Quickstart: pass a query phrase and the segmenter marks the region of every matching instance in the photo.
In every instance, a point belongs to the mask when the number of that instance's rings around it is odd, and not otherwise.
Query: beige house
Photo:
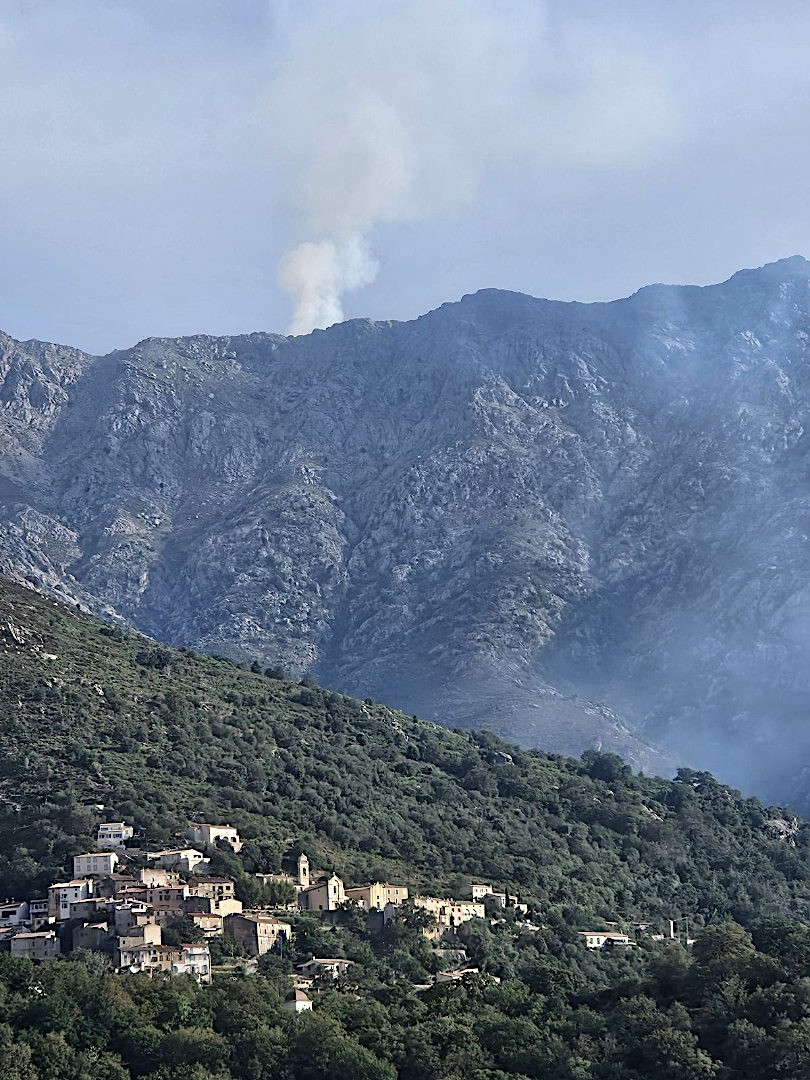
[[[96,841],[96,847],[100,850],[107,850],[122,847],[126,841],[132,838],[134,834],[134,828],[123,822],[103,823],[99,825]]]
[[[122,949],[126,951],[150,945],[160,945],[162,941],[162,930],[157,924],[150,922],[131,926],[117,936],[116,941],[116,955],[117,959]],[[122,966],[116,958],[116,967]]]
[[[53,959],[61,955],[61,944],[55,931],[45,931],[16,934],[11,940],[10,947],[12,957],[23,957],[33,960],[46,960]]]
[[[139,870],[137,875],[134,880],[141,885],[154,886],[166,886],[178,884],[181,880],[180,875],[177,871],[168,870],[157,866],[150,866]]]
[[[228,825],[216,825],[205,823],[191,823],[188,828],[185,835],[193,844],[198,844],[205,850],[215,849],[219,840],[227,842],[235,852],[239,852],[243,844],[236,829]]]
[[[112,875],[119,860],[118,855],[113,851],[81,854],[73,857],[73,878],[79,878],[89,876],[97,876]]]
[[[218,936],[223,934],[224,930],[223,928],[224,920],[222,915],[203,912],[191,912],[187,911],[187,916],[207,938]]]
[[[231,878],[212,876],[191,877],[188,882],[188,895],[194,897],[206,897],[214,900],[233,899],[235,895],[235,883]]]
[[[205,914],[216,915],[221,918],[233,914],[241,914],[243,910],[242,902],[232,897],[225,897],[218,899],[213,899],[207,896],[196,896],[192,895],[187,897],[184,903],[185,914]]]
[[[211,964],[209,947],[204,944],[185,944],[178,946],[154,944],[136,946],[132,948],[119,948],[117,955],[120,969],[125,971],[172,975],[190,975],[205,985],[211,982]]]
[[[415,896],[412,901],[414,907],[427,911],[434,917],[436,924],[434,928],[428,928],[425,932],[425,936],[439,938],[447,932],[472,919],[485,917],[484,903],[474,901],[461,901],[451,898],[439,898],[423,896]],[[386,909],[385,917],[387,922],[390,918],[396,918],[399,912],[394,908]]]
[[[343,880],[334,874],[328,879],[301,890],[298,899],[299,906],[309,911],[335,911],[346,901],[346,894]]]
[[[84,878],[57,883],[49,887],[48,894],[49,915],[54,917],[58,920],[65,920],[71,917],[70,904],[76,901],[87,899],[93,895],[94,887],[92,879]]]
[[[471,882],[464,887],[463,892],[466,897],[470,897],[474,901],[481,901],[486,897],[492,894],[492,887],[490,883]]]
[[[371,884],[345,890],[345,899],[368,911],[373,909],[384,910],[387,904],[397,906],[408,899],[408,887],[376,882]]]
[[[116,933],[121,934],[128,932],[132,927],[145,925],[154,921],[153,915],[146,904],[138,901],[123,900],[115,902],[112,906],[112,911]]]
[[[223,933],[239,944],[252,956],[260,956],[272,949],[280,938],[288,942],[292,940],[292,925],[269,915],[243,914],[230,914],[223,919]]]
[[[586,947],[590,949],[598,949],[603,948],[607,945],[616,945],[629,946],[635,944],[628,935],[619,932],[611,931],[588,931],[586,932],[578,932],[579,936],[584,937]]]

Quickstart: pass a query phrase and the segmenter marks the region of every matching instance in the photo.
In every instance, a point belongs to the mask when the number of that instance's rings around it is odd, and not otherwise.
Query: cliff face
[[[650,743],[750,788],[779,796],[798,775],[810,748],[802,723],[809,684],[810,459],[805,424],[810,398],[810,263],[792,258],[708,288],[652,286],[611,305],[560,304],[490,289],[405,324],[352,322],[296,339],[267,335],[151,340],[105,357],[0,336],[0,557],[3,568],[171,642],[315,672],[324,683],[456,725],[480,724],[526,742],[573,753],[597,741],[647,768],[666,767]]]

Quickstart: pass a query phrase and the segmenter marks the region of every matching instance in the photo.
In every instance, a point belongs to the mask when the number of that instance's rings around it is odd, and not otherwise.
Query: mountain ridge
[[[696,761],[753,790],[796,797],[805,745],[786,753],[782,731],[793,728],[804,691],[801,582],[807,565],[800,525],[807,510],[804,485],[808,263],[797,255],[710,287],[651,285],[623,299],[589,306],[485,289],[405,323],[356,320],[299,339],[270,334],[152,338],[99,358],[62,346],[0,339],[0,558],[4,569],[165,640],[314,672],[326,683],[464,726],[490,727],[513,739],[571,753],[597,743],[652,771],[675,759]]]

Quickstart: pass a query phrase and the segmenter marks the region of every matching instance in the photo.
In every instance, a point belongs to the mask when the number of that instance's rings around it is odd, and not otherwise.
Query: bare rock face
[[[601,744],[647,770],[666,768],[677,758],[774,797],[801,794],[801,770],[810,757],[810,728],[803,722],[810,683],[810,454],[806,427],[810,397],[810,264],[795,257],[706,288],[653,286],[614,304],[562,304],[489,289],[406,324],[357,321],[295,339],[269,335],[148,341],[105,357],[0,336],[0,568],[166,640],[317,675],[324,683],[457,726],[476,725],[566,753]]]

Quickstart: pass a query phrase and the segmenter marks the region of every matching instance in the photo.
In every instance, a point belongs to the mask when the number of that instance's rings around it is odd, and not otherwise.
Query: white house
[[[113,851],[99,851],[99,852],[77,855],[73,857],[73,878],[79,878],[87,876],[104,876],[112,874],[119,861],[118,855]]]
[[[93,880],[88,878],[83,878],[54,884],[49,887],[48,894],[48,907],[49,915],[54,917],[58,920],[68,920],[71,916],[70,906],[74,902],[90,898],[93,894]]]
[[[28,901],[16,900],[8,900],[0,904],[0,927],[18,926],[29,921],[29,905]]]
[[[596,949],[603,948],[607,945],[617,945],[628,946],[636,944],[625,934],[612,931],[586,931],[577,933],[584,938],[586,947],[590,949]]]
[[[190,872],[209,866],[210,859],[205,858],[202,852],[196,849],[190,848],[188,849],[172,849],[145,853],[144,858],[155,866],[169,869],[184,870]]]
[[[464,889],[464,894],[469,897],[474,901],[480,901],[492,894],[492,887],[490,883],[470,882]]]
[[[114,849],[123,846],[125,842],[134,836],[134,828],[123,822],[115,822],[113,823],[101,823],[98,828],[96,847],[100,850]]]
[[[226,825],[217,825],[205,823],[191,823],[186,831],[186,837],[194,843],[199,845],[205,850],[215,849],[219,840],[223,840],[229,844],[235,852],[239,852],[243,845],[236,828]]]
[[[287,995],[281,1007],[296,1014],[303,1012],[312,1010],[312,1002],[306,993],[301,990],[294,990]]]

